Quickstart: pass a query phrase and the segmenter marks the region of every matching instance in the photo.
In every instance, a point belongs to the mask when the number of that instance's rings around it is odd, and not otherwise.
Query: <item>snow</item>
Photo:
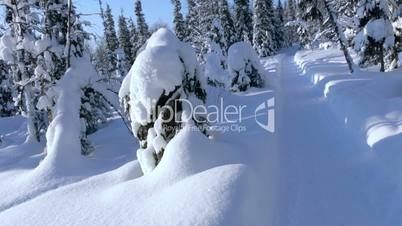
[[[333,48],[297,52],[292,50],[262,60],[264,79],[270,86],[241,93],[231,93],[215,87],[209,87],[206,106],[219,105],[222,97],[225,106],[246,105],[240,123],[217,122],[210,126],[221,127],[244,126],[245,132],[216,130],[209,138],[193,129],[189,123],[167,144],[158,138],[158,126],[150,130],[148,137],[157,148],[165,147],[164,156],[156,169],[152,163],[145,164],[149,173],[142,175],[139,159],[150,160],[146,151],[141,151],[136,161],[137,140],[132,137],[119,119],[110,119],[108,124],[89,138],[96,149],[93,155],[80,160],[73,146],[66,144],[60,155],[76,169],[67,168],[51,175],[41,170],[41,166],[49,161],[43,151],[44,144],[22,144],[26,135],[25,119],[21,117],[0,119],[0,133],[3,141],[0,145],[0,219],[2,225],[229,225],[272,225],[317,226],[360,225],[371,226],[386,225],[395,226],[400,225],[402,204],[401,162],[402,156],[400,151],[402,130],[400,124],[402,117],[402,80],[400,71],[381,73],[358,71],[354,76],[350,75],[341,51]],[[276,133],[270,133],[258,125],[255,120],[266,120],[270,112],[262,112],[256,116],[255,110],[274,97]],[[170,49],[162,42],[170,37],[165,37],[159,41],[153,39],[152,49]],[[79,71],[91,72],[90,68],[82,66],[69,71],[72,78],[81,75]],[[55,127],[50,140],[61,139],[56,129],[78,130],[72,127]],[[77,85],[89,82],[85,75],[79,83],[73,83],[70,92],[77,89]],[[47,150],[49,155],[56,150],[51,141]],[[121,93],[127,94],[131,90],[122,88]],[[58,166],[68,166],[61,162]]]

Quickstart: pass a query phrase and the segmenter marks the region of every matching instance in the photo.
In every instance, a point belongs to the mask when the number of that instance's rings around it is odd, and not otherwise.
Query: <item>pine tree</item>
[[[13,88],[12,79],[10,76],[10,71],[8,65],[7,65],[2,61],[0,61],[0,117],[7,117],[11,116],[15,114],[15,110],[13,98],[14,92]]]
[[[252,14],[250,10],[249,4],[249,0],[235,0],[235,11],[234,15],[235,21],[235,29],[237,32],[237,41],[244,41],[250,43],[252,43],[253,37],[253,23]]]
[[[34,56],[35,56],[35,50],[27,47],[32,46],[36,39],[35,33],[34,31],[35,25],[39,23],[37,19],[30,16],[34,6],[31,1],[25,0],[20,1],[13,1],[8,5],[6,7],[6,22],[10,28],[10,32],[1,38],[8,43],[6,46],[2,46],[3,52],[7,52],[10,53],[6,55],[2,54],[3,57],[8,56],[2,59],[6,64],[10,65],[13,81],[17,86],[17,97],[16,104],[20,112],[27,117],[27,127],[28,135],[27,140],[28,142],[41,141],[42,118],[42,114],[35,108],[38,100],[37,91],[35,88],[34,79],[34,69],[36,68]]]
[[[392,70],[402,66],[400,55],[402,51],[402,0],[399,0],[394,2],[394,4],[391,4],[391,14],[392,12],[391,21],[392,19],[395,35],[395,43],[391,51],[388,55],[386,61],[389,70]]]
[[[106,8],[106,9],[102,16],[103,20],[104,30],[104,36],[106,43],[106,47],[108,58],[108,64],[109,70],[107,76],[109,79],[113,79],[117,77],[116,75],[118,69],[117,67],[118,63],[117,54],[117,50],[119,46],[118,40],[115,28],[115,25],[111,9],[109,5],[107,3]],[[102,13],[102,8],[101,11]]]
[[[285,25],[287,25],[285,28],[285,36],[286,44],[287,46],[291,46],[294,44],[298,43],[300,38],[299,37],[301,29],[298,33],[297,28],[297,26],[295,26],[297,18],[297,16],[296,3],[292,0],[286,0],[285,3],[284,17]],[[308,34],[303,35],[304,36]]]
[[[132,61],[131,65],[133,64],[136,58],[137,54],[137,52],[141,46],[140,47],[139,40],[139,34],[138,34],[136,26],[134,22],[131,18],[129,18],[128,23],[130,34],[130,41],[132,45],[131,56]]]
[[[219,12],[219,17],[224,34],[225,45],[223,49],[223,50],[226,54],[229,48],[229,47],[237,41],[236,38],[236,32],[234,26],[234,24],[231,13],[229,9],[228,1],[226,0],[219,0],[219,8],[218,6]]]
[[[355,39],[355,48],[359,53],[361,58],[359,64],[362,66],[368,66],[374,64],[380,64],[380,71],[385,71],[385,61],[386,51],[391,49],[394,46],[395,38],[392,25],[390,19],[390,13],[387,1],[385,0],[360,0],[358,3],[357,13],[358,25],[358,33]],[[381,32],[376,28],[381,27]]]
[[[272,9],[272,0],[256,0],[254,6],[254,17],[253,26],[254,24],[253,32],[254,36],[253,37],[253,46],[257,52],[260,57],[265,57],[270,55],[274,53],[275,49],[274,42],[274,29],[271,18],[274,17]]]
[[[171,0],[173,5],[174,5],[174,20],[173,20],[175,32],[178,39],[182,41],[184,40],[187,34],[186,27],[186,26],[183,15],[181,12],[182,5],[181,4],[180,0]]]
[[[284,11],[282,5],[281,0],[278,0],[278,4],[275,11],[275,15],[273,19],[273,22],[275,34],[274,38],[275,42],[276,50],[278,50],[284,47],[286,47],[285,38],[285,31],[284,26],[285,28],[284,15]]]
[[[140,0],[136,0],[135,5],[135,14],[137,18],[138,36],[138,45],[140,49],[145,43],[150,36],[149,28],[146,22],[145,17],[143,13],[141,1]]]
[[[122,15],[120,15],[119,18],[118,24],[119,30],[118,37],[119,35],[119,40],[120,48],[123,50],[124,54],[124,65],[127,72],[131,67],[134,61],[132,57],[133,57],[132,52],[133,46],[131,42],[131,36],[130,31],[128,27],[126,18]]]
[[[196,0],[187,0],[187,2],[188,12],[186,17],[187,31],[188,32],[187,36],[184,41],[187,42],[192,43],[192,44],[195,49],[197,54],[201,53],[201,49],[203,41],[199,18],[199,13],[198,11],[199,7],[196,2]]]

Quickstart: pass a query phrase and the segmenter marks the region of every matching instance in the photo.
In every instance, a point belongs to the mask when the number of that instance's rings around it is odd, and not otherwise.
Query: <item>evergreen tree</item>
[[[119,37],[120,48],[123,50],[124,54],[124,66],[127,72],[130,69],[134,61],[132,57],[133,57],[132,52],[133,46],[131,40],[131,36],[129,28],[127,24],[127,22],[126,18],[122,15],[121,16],[120,14],[118,23],[119,31],[118,35]]]
[[[15,114],[15,110],[13,98],[14,93],[13,88],[12,79],[10,76],[8,65],[4,64],[4,62],[0,60],[0,117],[7,117],[11,116]]]
[[[272,0],[256,0],[254,6],[254,19],[253,26],[254,24],[253,32],[254,36],[253,37],[253,46],[256,50],[259,56],[264,57],[268,56],[274,53],[275,49],[274,42],[274,28],[271,19],[274,17],[272,7]]]
[[[107,76],[110,79],[117,77],[117,67],[118,63],[117,54],[117,50],[119,46],[118,40],[115,28],[115,25],[111,9],[109,5],[107,3],[106,8],[106,9],[102,17],[103,18],[104,32],[104,36],[106,43],[106,49],[108,57],[108,68],[109,68]]]
[[[236,38],[236,32],[234,26],[234,24],[231,13],[229,9],[228,1],[226,0],[219,0],[219,6],[218,4],[219,13],[219,17],[224,34],[223,34],[225,42],[225,47],[224,45],[223,51],[226,53],[231,45],[235,43],[237,41]]]
[[[287,25],[285,28],[285,34],[286,46],[290,46],[298,42],[299,42],[299,36],[302,30],[302,29],[299,25],[299,30],[298,32],[297,26],[293,26],[296,24],[297,16],[296,4],[294,0],[289,0],[285,1],[286,5],[285,4],[284,17],[285,25]],[[303,36],[305,37],[307,35],[306,32]]]
[[[391,49],[395,43],[395,38],[393,28],[390,19],[390,13],[387,0],[360,0],[358,3],[357,13],[358,25],[358,33],[355,39],[355,49],[360,53],[360,60],[359,64],[362,66],[368,66],[374,64],[380,64],[380,71],[385,71],[385,61],[386,51]],[[377,29],[381,27],[381,31]]]
[[[284,26],[285,28],[284,16],[284,12],[281,0],[278,0],[278,4],[275,11],[273,21],[274,28],[275,34],[274,38],[275,42],[276,49],[278,50],[284,47],[286,47],[285,38],[285,31]]]
[[[186,26],[183,15],[181,12],[181,8],[182,8],[180,0],[171,0],[173,5],[174,5],[174,20],[173,20],[175,32],[178,39],[182,41],[184,40],[187,34],[186,27]]]
[[[34,58],[35,54],[35,49],[31,48],[27,48],[33,46],[37,38],[34,29],[39,22],[39,19],[31,16],[33,8],[37,6],[28,0],[22,0],[20,1],[13,1],[8,5],[6,7],[6,14],[5,19],[10,28],[10,32],[2,37],[3,42],[8,44],[2,47],[2,51],[9,54],[2,54],[3,60],[6,64],[10,66],[14,84],[17,84],[17,97],[16,104],[20,112],[27,117],[27,127],[28,135],[27,140],[28,142],[41,141],[42,115],[36,108],[38,97],[37,89],[35,89],[34,78],[34,70],[36,67],[36,63]]]
[[[186,19],[187,29],[187,36],[184,41],[187,42],[192,43],[192,44],[195,49],[197,54],[201,53],[201,48],[203,41],[202,36],[202,32],[200,27],[199,14],[198,9],[199,7],[195,0],[187,0],[187,3],[188,11]]]
[[[140,49],[145,43],[150,36],[149,28],[146,22],[145,17],[143,13],[141,1],[140,0],[136,0],[135,5],[135,14],[137,19],[138,35],[138,45]]]
[[[253,23],[252,14],[250,10],[249,4],[249,0],[235,0],[235,10],[234,14],[235,22],[235,29],[237,32],[237,41],[244,41],[250,43],[252,43],[253,37]]]
[[[139,34],[138,34],[136,26],[134,22],[131,18],[129,18],[128,23],[128,25],[130,33],[130,41],[132,45],[131,56],[132,61],[131,65],[133,64],[136,58],[137,54],[137,52],[141,46],[140,47],[139,40]]]

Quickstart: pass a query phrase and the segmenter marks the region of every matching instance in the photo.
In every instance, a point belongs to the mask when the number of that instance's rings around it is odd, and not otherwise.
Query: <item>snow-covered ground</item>
[[[102,129],[89,138],[97,149],[86,161],[77,163],[77,169],[66,175],[53,174],[49,175],[36,168],[44,157],[44,144],[23,144],[26,132],[23,117],[0,119],[0,132],[3,136],[0,145],[0,225],[204,225],[227,225],[330,226],[349,225],[358,226],[399,225],[402,220],[402,172],[400,148],[402,147],[400,122],[402,118],[402,80],[400,71],[386,74],[360,72],[352,76],[347,74],[347,68],[340,51],[334,49],[309,51],[289,51],[264,60],[267,87],[263,89],[253,89],[243,94],[232,94],[216,88],[210,88],[207,104],[220,106],[221,97],[226,105],[246,105],[239,124],[216,124],[229,131],[213,133],[211,139],[185,128],[168,144],[162,161],[152,173],[142,176],[140,167],[136,159],[137,143],[119,119],[113,119]],[[254,111],[273,97],[275,98],[275,133],[270,133],[256,123]],[[266,119],[267,112],[258,115],[257,119]]]

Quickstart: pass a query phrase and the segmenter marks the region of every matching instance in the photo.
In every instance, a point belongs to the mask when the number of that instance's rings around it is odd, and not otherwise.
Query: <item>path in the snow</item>
[[[289,54],[283,60],[279,69],[280,83],[276,96],[276,116],[277,129],[274,135],[278,150],[272,152],[278,160],[277,175],[272,182],[277,184],[274,206],[276,206],[276,212],[273,225],[289,225],[296,226],[323,225],[328,226],[351,225],[355,226],[384,225],[384,211],[378,208],[371,198],[377,191],[370,189],[371,178],[376,168],[369,158],[367,148],[360,145],[345,132],[342,124],[336,121],[327,107],[325,102],[316,88],[312,87],[307,78],[298,71],[298,67],[294,64],[293,55]]]

